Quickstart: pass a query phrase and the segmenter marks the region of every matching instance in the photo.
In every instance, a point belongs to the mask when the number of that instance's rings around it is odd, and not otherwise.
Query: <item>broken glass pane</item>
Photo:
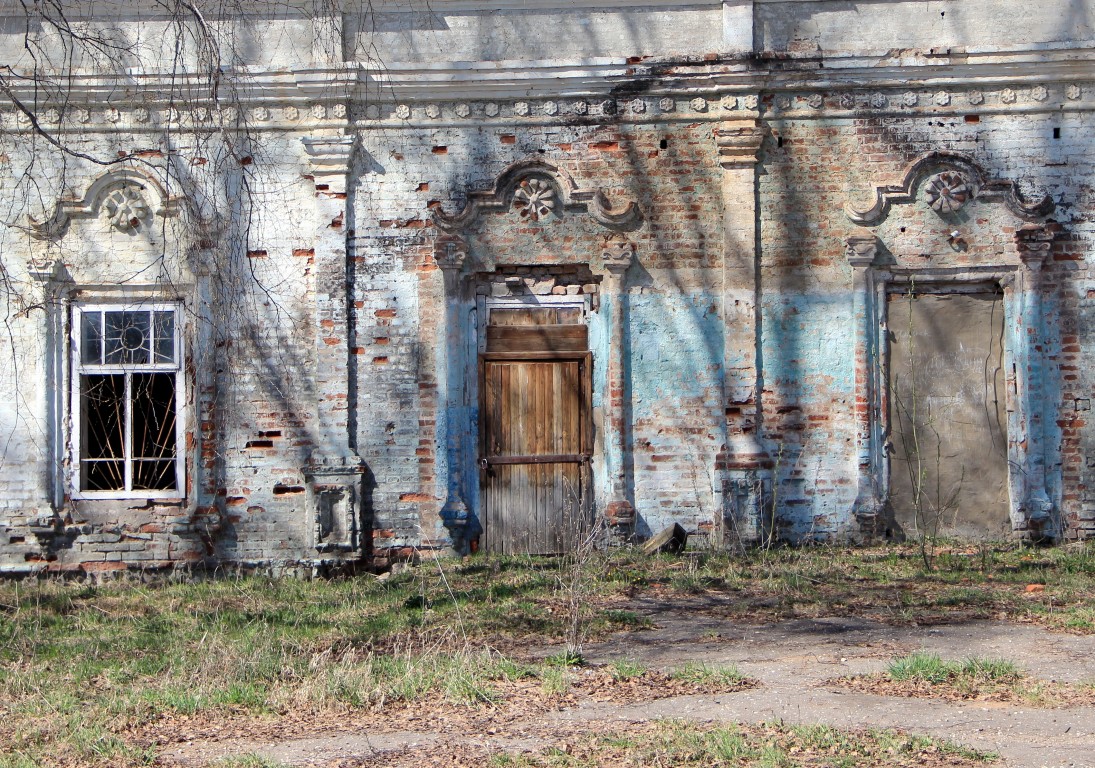
[[[104,339],[105,345],[105,364],[145,364],[149,362],[150,352],[150,313],[146,311],[137,312],[123,311],[109,311],[104,313],[105,319]]]
[[[134,373],[131,378],[134,475],[133,480],[133,489],[150,489],[169,490],[177,487],[175,472],[176,438],[175,375],[170,373]]]
[[[125,446],[125,376],[121,374],[81,375],[81,425],[82,489],[87,490],[125,490],[124,466]]]

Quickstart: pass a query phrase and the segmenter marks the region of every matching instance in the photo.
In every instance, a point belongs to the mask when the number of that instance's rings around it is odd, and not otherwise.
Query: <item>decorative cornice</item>
[[[150,213],[163,217],[174,215],[178,207],[178,200],[170,196],[156,179],[139,170],[126,167],[117,167],[100,176],[90,184],[82,199],[62,199],[51,216],[40,221],[28,215],[32,237],[42,240],[57,239],[64,235],[70,220],[74,218],[92,218],[98,215],[101,207],[112,192],[121,189],[139,190],[144,193],[150,193],[154,200],[147,200],[141,195],[142,203],[152,203]],[[123,221],[118,228],[129,229]]]
[[[833,119],[864,117],[943,117],[972,114],[1022,114],[1095,110],[1095,82],[1048,83],[1020,87],[1015,84],[993,88],[951,83],[935,87],[884,87],[879,84],[811,91],[766,89],[758,92],[755,80],[746,91],[696,90],[692,81],[659,84],[640,95],[590,94],[508,98],[485,87],[456,102],[449,93],[406,94],[397,98],[385,91],[377,97],[364,90],[338,100],[308,101],[300,97],[256,94],[238,107],[211,108],[196,100],[190,104],[161,105],[125,101],[105,108],[70,104],[63,109],[44,105],[35,111],[39,129],[52,133],[188,133],[340,130],[348,127],[406,129],[486,126],[624,123],[722,122],[726,120]],[[23,111],[0,109],[0,129],[13,133],[37,130]]]
[[[478,124],[484,121],[567,122],[605,116],[621,121],[718,120],[727,109],[800,118],[876,115],[1090,110],[1095,108],[1095,89],[1090,66],[1095,50],[1089,43],[990,51],[952,51],[945,55],[913,52],[812,56],[792,54],[721,55],[713,60],[597,58],[564,60],[469,62],[350,62],[302,67],[292,71],[247,67],[224,70],[213,93],[207,76],[139,68],[111,75],[65,72],[63,86],[40,88],[41,75],[12,84],[12,94],[31,107],[45,130],[161,131],[272,130],[345,124],[349,121],[413,127],[440,122]],[[0,126],[8,131],[33,130],[27,115],[11,108],[0,112]],[[165,82],[170,81],[176,101],[165,98]]]
[[[866,226],[876,224],[885,218],[892,204],[907,204],[915,201],[918,187],[930,172],[945,170],[958,171],[968,178],[969,198],[985,202],[1003,202],[1020,218],[1032,220],[1044,217],[1053,210],[1054,204],[1047,194],[1033,204],[1024,200],[1014,181],[986,179],[980,167],[969,157],[961,153],[946,151],[934,151],[922,155],[907,166],[898,184],[875,187],[875,203],[867,209],[858,209],[847,204],[845,211],[849,218],[857,224]]]
[[[513,197],[520,184],[526,179],[537,178],[548,180],[558,196],[562,210],[586,210],[593,219],[609,229],[627,229],[638,225],[641,219],[639,208],[633,200],[614,208],[599,189],[580,189],[574,179],[565,169],[540,159],[535,158],[516,161],[501,172],[490,189],[469,192],[465,207],[457,214],[449,215],[438,209],[433,212],[433,218],[439,228],[447,232],[456,232],[470,226],[482,212],[509,210],[513,203]]]

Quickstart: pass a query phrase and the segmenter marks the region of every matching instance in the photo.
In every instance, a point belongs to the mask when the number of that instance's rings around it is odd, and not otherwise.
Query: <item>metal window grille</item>
[[[74,463],[78,468],[74,491],[77,496],[117,498],[179,496],[183,487],[183,454],[180,443],[181,358],[178,305],[157,304],[153,305],[86,305],[75,308],[73,320],[73,433]]]

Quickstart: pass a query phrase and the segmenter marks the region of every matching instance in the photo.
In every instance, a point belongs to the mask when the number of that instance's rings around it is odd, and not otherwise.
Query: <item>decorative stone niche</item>
[[[362,545],[361,536],[361,522],[358,518],[360,474],[356,469],[335,468],[328,470],[314,467],[309,474],[308,493],[308,508],[313,514],[313,546],[319,552],[360,553]]]

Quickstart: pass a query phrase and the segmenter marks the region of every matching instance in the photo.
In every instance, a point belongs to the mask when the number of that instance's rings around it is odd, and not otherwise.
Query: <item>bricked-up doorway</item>
[[[582,307],[527,306],[491,309],[486,332],[486,350],[480,357],[481,486],[484,494],[482,548],[493,553],[555,554],[572,550],[587,532],[592,518],[589,496],[592,444],[590,410],[591,394],[591,355],[588,350],[588,328],[582,321]]]
[[[892,446],[890,495],[896,521],[908,535],[954,535],[986,539],[1004,538],[1010,533],[1007,425],[1003,294],[995,284],[937,287],[894,286],[888,297],[890,442]]]

